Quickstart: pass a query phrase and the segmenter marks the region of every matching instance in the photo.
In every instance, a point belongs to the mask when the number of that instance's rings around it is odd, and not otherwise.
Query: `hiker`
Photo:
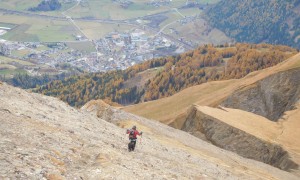
[[[134,151],[136,143],[137,137],[137,135],[142,135],[142,132],[138,132],[136,129],[136,126],[133,126],[132,129],[128,130],[130,129],[127,129],[126,134],[129,134],[129,139],[130,141],[128,145],[128,151],[131,152],[129,151]]]

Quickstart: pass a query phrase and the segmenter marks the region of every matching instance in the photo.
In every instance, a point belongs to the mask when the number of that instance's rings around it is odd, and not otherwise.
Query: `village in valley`
[[[56,21],[62,21],[71,24],[75,30],[71,35],[68,35],[67,40],[57,41],[30,41],[16,41],[10,40],[9,36],[5,36],[21,26],[17,24],[4,22],[0,23],[0,57],[10,58],[9,62],[0,58],[0,69],[7,68],[14,66],[15,68],[25,70],[29,75],[55,74],[67,71],[66,67],[75,67],[83,72],[103,72],[111,70],[123,70],[129,67],[147,60],[168,55],[181,53],[198,46],[201,39],[198,42],[186,37],[176,29],[176,26],[183,26],[195,23],[201,24],[204,28],[205,23],[198,14],[207,6],[193,1],[187,1],[179,9],[175,8],[171,8],[156,14],[142,16],[129,19],[116,20],[108,19],[82,18],[74,18],[66,14],[68,10],[61,13],[63,17],[37,15],[37,18],[46,18],[50,19],[52,24]],[[78,22],[101,23],[112,24],[116,27],[97,38],[91,38],[89,34],[85,31],[84,26],[79,27]],[[172,1],[170,0],[155,1],[151,0],[144,5],[154,8],[168,7]],[[134,2],[128,1],[116,0],[112,3],[118,3],[123,10],[127,8]],[[69,9],[73,9],[86,1],[74,1],[75,5]],[[2,10],[4,14],[17,14],[18,12],[7,10]],[[203,28],[202,35],[206,35],[212,30]],[[130,29],[123,29],[119,26],[131,25]],[[183,13],[189,11],[191,7],[194,13],[190,14]],[[26,14],[29,16],[36,16],[32,14]],[[101,31],[101,29],[96,29],[93,31]],[[19,62],[26,62],[24,64]]]
[[[0,55],[14,59],[18,59],[38,64],[48,65],[50,67],[57,68],[59,64],[67,63],[71,65],[80,68],[85,71],[92,72],[109,71],[107,70],[124,69],[133,65],[155,57],[159,57],[169,52],[172,53],[176,53],[176,51],[184,51],[180,49],[179,45],[161,36],[150,37],[142,30],[136,29],[131,33],[125,33],[111,32],[106,37],[90,42],[80,36],[77,36],[78,42],[72,42],[75,43],[85,43],[92,47],[89,51],[73,49],[72,47],[69,47],[67,43],[61,42],[54,42],[50,43],[40,42],[14,42],[1,39],[0,42]],[[34,70],[37,67],[29,66],[26,69],[37,76],[37,72],[34,74]],[[92,44],[96,45],[94,50]]]

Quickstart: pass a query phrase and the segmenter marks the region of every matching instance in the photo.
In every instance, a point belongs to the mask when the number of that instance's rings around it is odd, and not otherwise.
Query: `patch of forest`
[[[96,99],[103,99],[107,102],[108,101],[116,102],[125,105],[158,99],[170,96],[188,87],[201,84],[209,81],[222,80],[236,78],[242,78],[251,72],[273,66],[285,60],[298,52],[297,50],[286,46],[276,46],[265,44],[253,45],[255,44],[243,44],[239,43],[232,46],[227,45],[221,46],[206,45],[201,46],[196,49],[179,55],[160,58],[151,60],[134,66],[122,71],[112,71],[105,73],[92,73],[79,76],[75,76],[61,80],[52,81],[46,85],[36,88],[35,91],[46,95],[58,97],[73,106],[79,107],[91,100]],[[146,81],[142,87],[132,86],[125,86],[125,84],[140,73],[150,69],[156,69],[156,75]]]
[[[282,44],[295,47],[300,48],[300,0],[290,0],[286,1],[278,0],[246,0],[242,1],[230,0],[225,1],[221,1],[211,8],[206,11],[208,22],[210,22],[212,26],[222,30],[228,36],[233,38],[238,42],[261,43],[261,42],[273,44]]]
[[[23,73],[20,73],[16,74],[11,78],[0,77],[0,81],[7,82],[7,83],[16,87],[20,87],[24,89],[26,89],[35,88],[48,83],[55,80],[60,80],[65,79],[65,78],[70,76],[71,75],[67,73],[63,73],[55,75],[44,74],[39,76],[38,75],[34,76],[28,75],[27,73],[21,74]]]
[[[29,11],[52,11],[59,10],[61,7],[61,3],[57,0],[44,0],[40,3],[39,3],[37,7],[35,7],[29,8]]]

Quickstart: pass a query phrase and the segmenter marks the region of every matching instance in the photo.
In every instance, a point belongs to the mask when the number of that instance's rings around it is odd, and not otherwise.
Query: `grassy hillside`
[[[170,97],[164,98],[158,100],[125,107],[124,110],[150,119],[155,119],[167,124],[171,124],[177,128],[181,128],[183,124],[185,114],[187,109],[193,104],[204,106],[210,106],[215,107],[219,105],[222,101],[232,93],[237,90],[243,87],[249,87],[258,81],[263,79],[271,75],[282,71],[286,71],[290,69],[300,68],[300,53],[296,55],[281,63],[276,66],[259,71],[254,72],[245,77],[241,79],[236,79],[221,81],[210,82],[188,88]]]
[[[221,1],[211,9],[207,10],[207,17],[210,23],[214,26],[225,32],[225,34],[235,39],[239,42],[244,42],[259,43],[263,42],[275,44],[283,44],[300,48],[300,0],[294,0],[285,1],[279,0],[247,0],[243,1],[229,0]]]
[[[208,45],[202,46],[192,51],[180,55],[156,59],[134,66],[123,71],[113,71],[106,73],[97,73],[69,78],[62,81],[55,81],[45,86],[40,87],[35,91],[47,95],[59,97],[73,106],[81,106],[93,99],[105,99],[125,105],[158,99],[170,96],[186,88],[210,81],[218,80],[242,78],[251,72],[273,66],[283,61],[297,52],[296,50],[285,46],[275,46],[263,44],[262,45],[240,44],[230,47],[215,47]],[[152,69],[148,73],[150,77],[144,75],[148,69]],[[134,80],[136,84],[132,83]]]

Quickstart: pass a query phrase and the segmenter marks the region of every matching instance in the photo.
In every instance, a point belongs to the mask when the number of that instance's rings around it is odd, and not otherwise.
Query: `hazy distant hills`
[[[248,0],[240,1],[232,0],[220,1],[220,2],[207,11],[207,18],[211,25],[223,31],[227,35],[233,38],[238,42],[262,43],[260,42],[279,44],[283,44],[300,48],[300,0],[294,0],[285,1],[279,0]]]
[[[175,56],[156,59],[131,67],[123,71],[113,71],[105,73],[96,73],[76,76],[59,81],[54,81],[44,86],[37,88],[36,92],[42,93],[48,95],[58,97],[70,104],[70,105],[79,107],[91,100],[96,99],[104,99],[126,105],[139,102],[148,101],[170,96],[186,88],[210,81],[241,78],[251,72],[273,66],[283,61],[289,57],[297,53],[295,49],[284,46],[275,46],[264,44],[259,45],[247,44],[236,44],[235,46],[217,47],[208,45],[199,47],[192,51]]]

